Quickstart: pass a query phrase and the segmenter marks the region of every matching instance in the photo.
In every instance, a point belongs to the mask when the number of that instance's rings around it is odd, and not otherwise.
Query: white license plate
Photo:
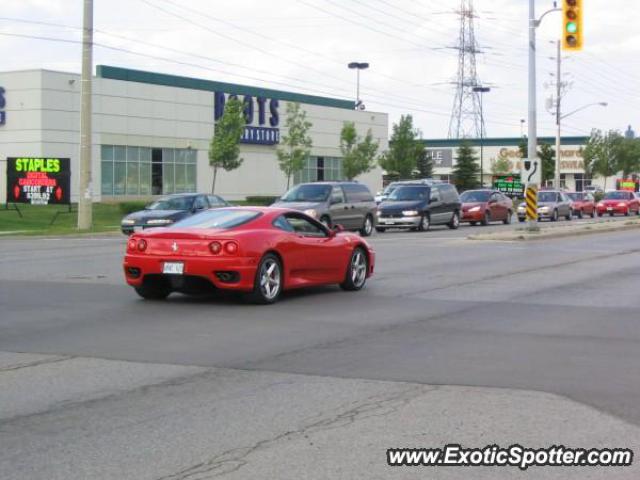
[[[182,262],[165,262],[163,265],[163,274],[167,274],[182,275],[184,271],[184,263]]]
[[[607,207],[607,211],[611,211],[614,209],[611,207]]]
[[[133,228],[133,232],[135,232],[135,233],[143,231],[143,227],[141,226],[134,226]]]
[[[394,221],[392,220],[383,220],[382,223],[385,224],[394,224]]]

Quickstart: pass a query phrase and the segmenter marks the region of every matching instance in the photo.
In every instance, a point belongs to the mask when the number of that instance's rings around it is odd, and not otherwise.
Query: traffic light
[[[564,50],[575,51],[582,50],[583,44],[583,10],[582,6],[583,0],[563,0],[562,37],[562,45]]]

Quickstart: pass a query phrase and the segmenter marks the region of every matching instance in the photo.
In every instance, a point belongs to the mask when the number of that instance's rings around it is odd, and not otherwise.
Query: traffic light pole
[[[528,160],[532,162],[537,158],[537,136],[536,85],[536,29],[539,23],[536,19],[535,14],[535,0],[529,0],[529,37],[528,60],[528,147],[527,152]],[[530,232],[538,229],[537,222],[528,217],[527,228]]]
[[[559,189],[560,185],[561,144],[561,89],[562,85],[561,78],[561,41],[557,40],[557,62],[556,85],[556,140],[555,151],[556,155],[554,178],[554,188]]]

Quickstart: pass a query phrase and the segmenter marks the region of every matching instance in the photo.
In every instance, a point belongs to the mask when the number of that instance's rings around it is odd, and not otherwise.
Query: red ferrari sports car
[[[357,234],[342,232],[340,226],[330,229],[302,212],[278,208],[235,207],[208,210],[178,222],[168,228],[153,229],[132,235],[128,241],[124,264],[125,279],[145,299],[165,299],[171,292],[194,293],[213,288],[245,292],[257,303],[274,303],[283,290],[326,284],[338,284],[345,290],[360,290],[374,271],[375,257],[373,249]]]

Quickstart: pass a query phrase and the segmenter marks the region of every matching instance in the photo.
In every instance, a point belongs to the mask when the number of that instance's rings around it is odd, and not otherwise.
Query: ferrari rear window
[[[173,224],[172,228],[181,228],[224,229],[229,229],[249,222],[259,217],[262,213],[251,210],[227,209],[223,209],[208,210],[192,216]]]

